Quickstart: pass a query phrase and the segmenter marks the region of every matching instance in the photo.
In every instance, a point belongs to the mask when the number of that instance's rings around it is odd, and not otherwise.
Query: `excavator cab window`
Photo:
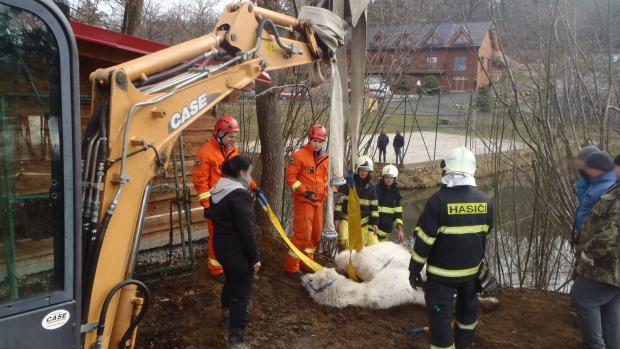
[[[74,161],[76,112],[74,92],[77,86],[73,77],[75,69],[75,45],[66,21],[52,2],[0,0],[0,334],[0,347],[32,347],[38,343],[44,344],[47,336],[36,339],[22,335],[29,332],[34,337],[40,331],[62,337],[66,348],[73,347],[77,337],[69,319],[78,320],[76,309],[75,265],[80,265],[75,259],[78,237],[75,220],[77,179]]]
[[[3,270],[0,285],[0,304],[62,289],[64,284],[63,195],[61,138],[59,122],[61,118],[60,87],[60,59],[56,40],[45,23],[31,13],[4,5],[0,5],[0,32],[5,34],[0,38],[0,74],[5,82],[0,85],[0,186],[0,232],[4,254],[0,256],[0,266]],[[27,262],[30,258],[37,261]]]

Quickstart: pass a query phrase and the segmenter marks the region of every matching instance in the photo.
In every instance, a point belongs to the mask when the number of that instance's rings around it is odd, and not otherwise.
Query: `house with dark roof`
[[[500,77],[503,70],[502,47],[492,22],[476,22],[474,23],[454,23],[434,25],[428,24],[423,25],[374,27],[368,28],[368,51],[367,70],[369,74],[383,76],[396,71],[409,79],[414,89],[418,80],[422,81],[426,75],[433,75],[437,77],[443,90],[452,91],[472,91]]]

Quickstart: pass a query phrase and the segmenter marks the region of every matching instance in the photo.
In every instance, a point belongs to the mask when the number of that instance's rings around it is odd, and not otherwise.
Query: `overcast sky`
[[[159,3],[162,9],[166,9],[176,5],[180,2],[177,0],[169,1],[171,0],[145,0],[145,6],[149,1],[155,3]],[[222,11],[226,4],[232,2],[236,2],[236,0],[214,0],[218,2],[218,10]],[[108,4],[100,4],[100,10],[109,13],[113,10]],[[67,0],[72,8],[77,8],[80,0]],[[184,0],[189,2],[193,0],[191,0]]]

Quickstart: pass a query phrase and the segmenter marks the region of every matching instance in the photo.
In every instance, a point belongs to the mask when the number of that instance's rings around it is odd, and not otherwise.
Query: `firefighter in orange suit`
[[[320,240],[323,226],[323,207],[327,196],[328,184],[328,156],[323,148],[327,135],[325,128],[318,124],[312,126],[308,132],[308,144],[292,154],[290,163],[286,170],[285,179],[287,184],[294,193],[294,217],[292,242],[296,247],[310,258],[314,258],[315,250]],[[299,278],[302,274],[300,270],[300,259],[290,250],[285,261],[285,270],[292,278]]]
[[[236,139],[240,128],[238,123],[231,115],[224,115],[217,120],[213,135],[209,142],[205,143],[198,151],[196,155],[196,163],[192,175],[194,186],[199,200],[203,207],[208,208],[211,194],[209,190],[214,187],[222,175],[221,168],[224,161],[239,155],[239,151],[235,144]],[[211,237],[214,231],[213,221],[207,219],[208,228],[210,236],[208,240],[208,268],[212,277],[219,281],[224,281],[223,268],[217,260],[213,248],[213,240]],[[256,184],[252,183],[249,188],[256,189]]]

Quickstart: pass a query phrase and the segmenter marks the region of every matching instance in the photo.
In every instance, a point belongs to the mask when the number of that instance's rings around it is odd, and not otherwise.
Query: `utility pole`
[[[403,116],[403,137],[404,137],[406,130],[406,125],[407,107],[407,94],[405,94]]]
[[[435,134],[434,145],[433,160],[436,160],[436,151],[438,134],[439,118],[440,109],[441,97],[441,87],[436,88],[439,90],[437,106],[436,125]]]

